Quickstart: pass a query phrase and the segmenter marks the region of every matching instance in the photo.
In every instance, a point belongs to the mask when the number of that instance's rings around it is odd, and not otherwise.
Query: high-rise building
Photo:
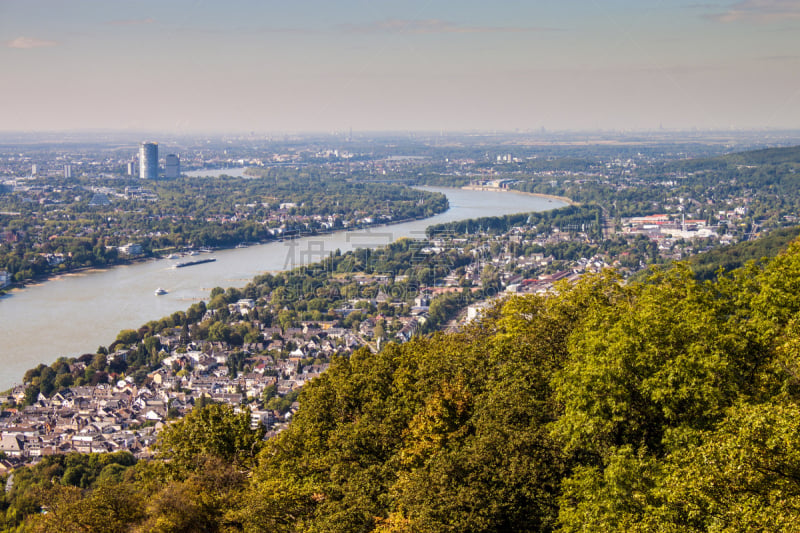
[[[68,179],[72,178],[72,167],[70,164],[66,164],[64,168],[64,176],[67,180]]]
[[[165,178],[170,179],[178,178],[180,175],[180,162],[179,157],[175,154],[167,154],[165,160]]]
[[[158,179],[158,147],[157,143],[145,142],[141,144],[139,154],[139,171],[141,179]]]
[[[127,164],[127,175],[132,176],[136,175],[135,174],[136,165],[135,161],[129,161]]]

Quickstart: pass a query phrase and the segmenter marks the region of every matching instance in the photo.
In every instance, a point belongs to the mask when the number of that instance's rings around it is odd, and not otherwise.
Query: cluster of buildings
[[[160,428],[171,419],[183,416],[202,399],[251,408],[254,423],[279,431],[298,405],[290,405],[288,410],[267,408],[264,393],[272,389],[277,398],[288,396],[328,368],[325,362],[335,354],[346,354],[365,345],[377,350],[379,325],[386,339],[404,343],[412,338],[427,321],[433,300],[442,295],[463,292],[475,293],[492,278],[500,281],[500,289],[471,305],[449,327],[456,327],[479,316],[493,299],[515,294],[550,292],[558,281],[576,281],[584,274],[620,265],[620,260],[635,253],[632,249],[615,254],[601,252],[556,260],[552,250],[575,242],[596,244],[587,234],[554,230],[550,234],[534,235],[524,228],[514,228],[501,236],[476,235],[469,240],[431,240],[425,253],[444,257],[451,248],[474,255],[474,260],[422,290],[408,311],[389,317],[377,312],[380,305],[403,306],[403,302],[380,290],[367,303],[377,309],[351,328],[343,329],[338,322],[304,323],[299,327],[280,329],[255,322],[264,341],[236,348],[220,342],[182,342],[178,333],[170,330],[158,336],[165,355],[160,368],[148,374],[144,381],[128,378],[91,387],[71,387],[48,398],[41,394],[31,406],[4,409],[0,415],[0,449],[7,458],[26,462],[52,453],[129,451],[139,456],[147,456]],[[701,202],[696,201],[694,218],[685,218],[683,209],[661,214],[624,219],[606,237],[644,237],[658,243],[658,252],[665,258],[673,258],[677,240],[713,239],[724,243],[734,239],[706,220],[697,219]],[[268,165],[301,164],[309,158],[325,158],[331,171],[352,172],[364,170],[374,174],[408,171],[426,163],[426,158],[390,156],[383,159],[362,159],[347,151],[327,150],[307,154],[290,149],[269,159],[238,159],[238,164]],[[277,236],[297,225],[330,228],[374,221],[368,218],[351,222],[338,215],[323,217],[292,214],[293,204],[282,204],[265,220]],[[506,189],[518,181],[515,175],[476,169],[474,159],[447,160],[444,175],[472,175],[474,187]],[[158,144],[146,141],[139,146],[138,163],[130,160],[126,171],[145,180],[160,179]],[[714,219],[736,225],[747,216],[747,206],[715,212]],[[169,179],[180,176],[180,158],[174,154],[166,154],[162,177]],[[602,178],[589,172],[547,170],[529,173],[536,176]],[[606,169],[618,169],[626,175],[636,168],[635,161],[620,159],[606,163]],[[8,405],[22,405],[26,388],[18,386],[7,399]],[[130,255],[142,254],[141,245],[130,243],[119,248],[120,253]],[[509,154],[498,155],[494,161],[505,166],[522,160]],[[246,316],[252,302],[234,303],[230,311]],[[226,223],[250,216],[244,212],[208,221]],[[347,308],[336,310],[342,318],[357,311],[358,301],[351,301]],[[100,202],[116,194],[113,190],[92,190]],[[243,352],[246,369],[237,371],[230,363]],[[362,282],[388,285],[389,279],[372,276]],[[134,188],[124,194],[148,197],[150,190]],[[73,164],[63,163],[64,176],[72,176]],[[518,252],[524,248],[548,249],[547,253]],[[9,281],[7,273],[0,272],[0,288]],[[122,351],[108,357],[126,357]],[[44,195],[48,190],[30,190]],[[0,461],[0,472],[8,464]],[[356,275],[350,279],[362,283]]]
[[[325,371],[331,356],[350,353],[363,346],[377,349],[378,324],[388,322],[384,339],[402,342],[410,340],[426,320],[432,299],[455,286],[455,279],[447,279],[441,286],[426,288],[418,296],[406,315],[391,317],[373,314],[350,328],[344,328],[337,322],[299,322],[298,327],[278,328],[252,320],[251,325],[260,329],[262,341],[235,347],[222,342],[187,341],[181,338],[180,328],[169,328],[156,336],[163,351],[161,365],[143,380],[135,380],[132,376],[94,386],[75,386],[58,392],[50,397],[40,394],[32,405],[19,408],[5,408],[0,415],[0,449],[8,459],[0,465],[0,470],[47,455],[62,453],[105,453],[124,450],[141,457],[147,457],[159,431],[171,419],[182,417],[202,399],[241,407],[250,406],[253,424],[263,424],[273,432],[281,430],[298,406],[295,402],[287,410],[271,409],[263,396],[269,387],[278,398],[285,397]],[[480,283],[480,270],[490,263],[503,270],[503,280],[508,292],[544,291],[563,274],[547,275],[535,281],[513,274],[517,259],[504,252],[496,257],[475,263],[469,272]],[[229,305],[229,311],[245,321],[254,305],[253,300],[243,300]],[[384,289],[367,302],[372,305],[403,305]],[[23,385],[11,390],[6,405],[23,405],[27,387]],[[385,285],[390,281],[382,276],[353,276],[357,283]],[[125,359],[136,347],[108,354],[107,360]],[[88,363],[77,360],[70,363],[70,372],[81,373]],[[550,258],[536,256],[530,260],[539,266],[549,264]],[[357,310],[358,300],[341,312],[342,316]],[[233,363],[239,358],[245,363],[240,372]],[[437,249],[445,250],[446,242],[436,242]],[[208,310],[206,319],[214,317],[214,311]]]
[[[7,460],[0,463],[0,470],[47,455],[63,453],[101,453],[128,451],[139,457],[148,457],[158,432],[169,420],[183,417],[200,401],[228,404],[237,408],[250,407],[253,425],[262,424],[273,433],[282,429],[299,405],[295,402],[282,409],[270,409],[263,395],[268,387],[279,398],[297,390],[327,369],[327,361],[336,354],[348,354],[364,344],[355,333],[338,328],[305,325],[301,328],[280,329],[261,326],[265,341],[236,347],[220,342],[181,343],[179,332],[169,331],[157,336],[166,355],[158,368],[139,384],[130,376],[113,383],[71,387],[48,397],[40,394],[34,403],[21,408],[5,408],[0,415],[0,448]],[[22,405],[25,395],[25,385],[13,389],[5,400],[7,405]],[[246,372],[236,372],[231,357],[243,357]],[[108,360],[128,356],[130,349],[108,354]],[[78,372],[87,366],[86,362],[76,361],[70,363]]]
[[[672,214],[666,213],[621,219],[621,233],[631,235],[635,234],[644,235],[658,243],[661,249],[671,245],[680,240],[690,241],[701,240],[712,240],[724,245],[736,242],[736,237],[727,231],[740,224],[747,212],[747,207],[743,205],[733,209],[718,212],[717,217],[720,223],[712,225],[705,219],[687,219],[683,213]]]
[[[93,175],[109,175],[120,173],[148,180],[167,179],[175,179],[181,175],[181,166],[179,154],[171,153],[165,155],[162,167],[159,157],[159,145],[153,142],[143,142],[139,145],[138,157],[120,161],[107,155],[73,154],[61,154],[54,157],[48,153],[46,160],[21,154],[1,159],[0,172],[13,176],[30,178],[59,177],[70,179],[77,174],[88,172]]]
[[[110,452],[124,449],[140,456],[147,456],[159,430],[170,419],[185,415],[202,398],[239,407],[250,406],[254,424],[263,424],[272,431],[279,431],[298,406],[292,403],[287,410],[269,409],[263,395],[270,387],[278,399],[288,395],[324,371],[333,354],[348,354],[364,345],[379,350],[381,339],[404,343],[412,338],[428,318],[431,305],[439,295],[465,292],[474,293],[487,283],[489,275],[500,281],[499,289],[466,307],[447,327],[455,328],[479,316],[495,299],[514,294],[550,292],[560,280],[577,281],[583,274],[618,265],[614,257],[604,253],[567,260],[556,260],[551,253],[519,253],[527,247],[567,246],[574,241],[591,242],[590,236],[554,230],[547,234],[533,234],[531,228],[516,227],[502,235],[476,235],[473,240],[437,237],[423,244],[429,262],[451,251],[472,255],[475,259],[419,291],[413,306],[391,294],[389,276],[352,274],[348,279],[357,284],[375,285],[374,295],[362,306],[360,300],[351,301],[346,309],[336,310],[342,318],[360,309],[374,309],[369,315],[345,329],[340,322],[300,322],[297,327],[267,327],[256,319],[249,323],[260,330],[262,341],[237,347],[220,342],[185,341],[177,329],[168,329],[157,336],[163,353],[162,365],[137,384],[132,377],[91,387],[72,387],[48,398],[41,394],[33,404],[19,409],[4,409],[0,415],[0,451],[13,460],[31,461],[43,455],[70,452]],[[659,215],[624,221],[627,233],[660,229],[676,231],[674,217]],[[249,299],[229,305],[230,316],[240,316],[244,323],[256,303]],[[7,402],[21,406],[25,393],[24,385],[13,390]],[[378,310],[401,306],[404,312],[384,317]],[[681,227],[691,229],[704,227],[699,221],[681,221]],[[230,358],[243,357],[246,364],[238,373]],[[127,356],[125,351],[109,354],[108,359]],[[208,310],[206,318],[212,318],[215,311]]]
[[[158,144],[151,142],[144,142],[140,144],[139,153],[139,178],[149,180],[155,180],[159,179],[159,169]],[[174,154],[168,154],[165,156],[164,179],[174,179],[180,177],[180,160],[178,155]],[[128,175],[133,175],[132,163],[129,163],[128,170]]]

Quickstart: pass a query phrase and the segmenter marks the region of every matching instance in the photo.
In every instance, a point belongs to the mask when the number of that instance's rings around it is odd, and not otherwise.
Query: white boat
[[[167,294],[167,290],[164,289],[159,287],[155,291],[155,295],[162,295]]]
[[[171,260],[176,259],[179,257],[178,255],[174,254],[169,254],[166,258]]]

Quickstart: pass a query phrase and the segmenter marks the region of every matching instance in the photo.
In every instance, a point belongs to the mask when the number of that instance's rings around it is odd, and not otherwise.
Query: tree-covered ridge
[[[719,159],[731,161],[736,163],[753,164],[772,164],[789,163],[796,164],[800,163],[800,146],[792,147],[772,148],[735,153],[719,157]]]
[[[794,531],[800,509],[800,297],[800,243],[796,242],[766,265],[752,265],[711,281],[697,281],[686,265],[655,272],[644,282],[623,284],[611,273],[586,277],[573,287],[562,285],[557,295],[516,297],[506,300],[458,334],[438,334],[401,345],[390,344],[377,354],[363,350],[348,358],[335,357],[328,371],[302,389],[299,411],[287,430],[258,447],[243,417],[216,405],[209,414],[200,409],[165,433],[160,448],[164,461],[141,461],[132,469],[123,502],[141,501],[136,514],[123,505],[105,505],[109,525],[126,513],[128,528],[105,531],[378,531],[382,532],[499,531]],[[63,507],[60,522],[78,521],[109,493],[101,484],[80,494],[61,474],[51,491],[68,491],[73,503]],[[43,527],[53,516],[29,517],[24,526]],[[18,509],[13,491],[5,496],[8,507]]]
[[[728,272],[743,267],[748,261],[761,261],[762,259],[774,257],[783,250],[795,239],[800,235],[800,226],[778,229],[756,240],[742,242],[732,245],[721,246],[715,249],[691,257],[689,263],[698,279],[705,280],[714,278],[720,269]]]
[[[322,501],[307,501],[311,511],[301,517],[298,530],[329,530],[339,523],[342,531],[570,531],[693,530],[697,531],[790,530],[800,505],[800,484],[795,474],[798,469],[796,323],[799,306],[794,288],[800,281],[800,244],[761,271],[745,270],[712,284],[697,282],[685,267],[657,274],[645,283],[622,286],[611,276],[591,278],[555,297],[513,299],[461,335],[436,337],[340,362],[303,392],[301,410],[288,431],[266,445],[271,457],[257,468],[261,490],[305,486]]]

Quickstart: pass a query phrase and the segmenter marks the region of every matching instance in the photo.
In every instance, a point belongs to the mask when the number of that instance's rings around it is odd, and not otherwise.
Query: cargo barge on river
[[[205,258],[207,259],[202,259],[190,261],[176,263],[172,268],[181,268],[200,264],[212,262],[216,261],[216,258]]]

